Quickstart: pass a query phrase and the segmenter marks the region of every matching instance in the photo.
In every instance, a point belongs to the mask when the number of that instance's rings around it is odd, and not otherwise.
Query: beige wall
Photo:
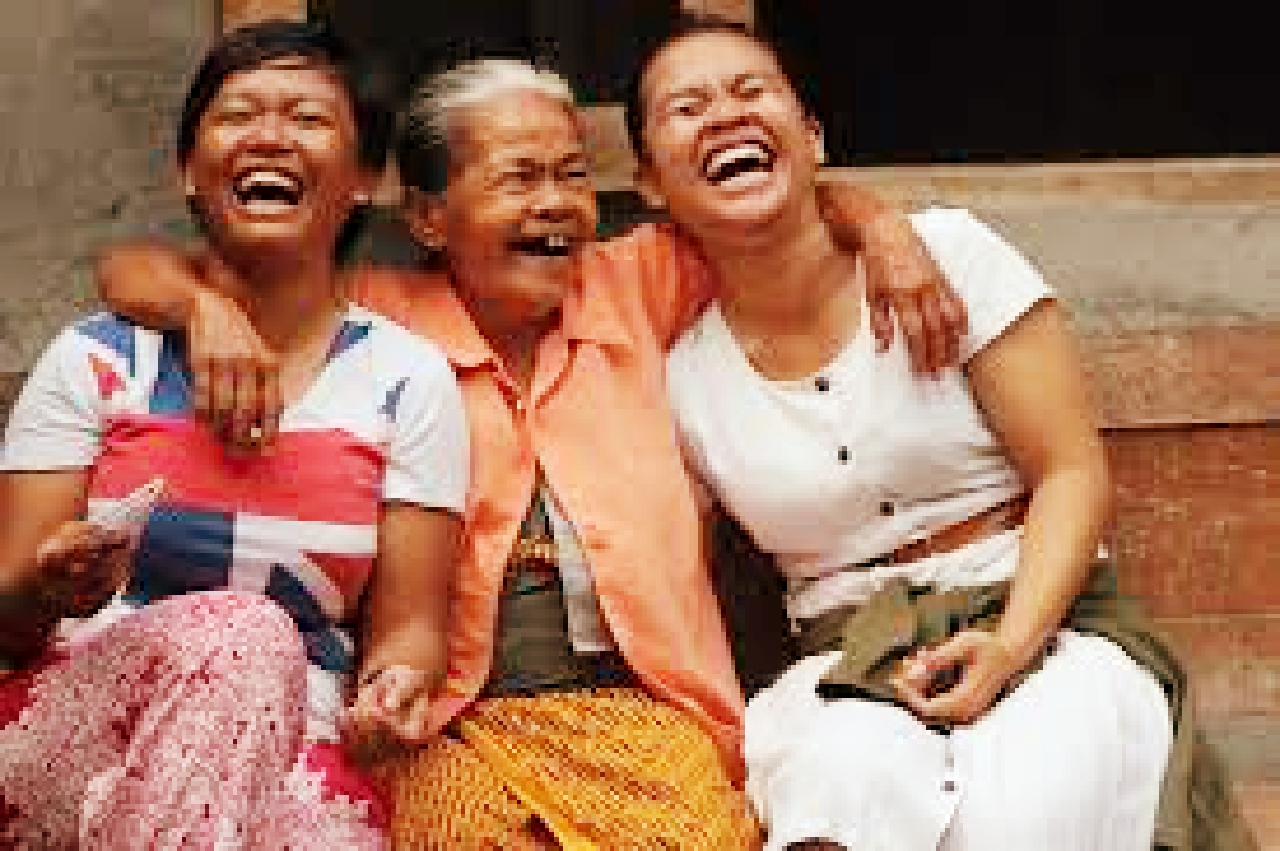
[[[0,373],[25,368],[55,330],[91,303],[83,273],[88,252],[103,238],[137,229],[175,206],[168,155],[174,117],[188,73],[218,25],[214,0],[0,0],[0,117]]]
[[[297,20],[306,20],[307,6],[305,0],[221,0],[220,7],[223,29],[229,29],[261,20],[282,18]]]

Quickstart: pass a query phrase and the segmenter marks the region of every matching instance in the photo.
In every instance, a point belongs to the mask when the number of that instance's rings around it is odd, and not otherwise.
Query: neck
[[[307,252],[314,260],[304,259],[294,252],[285,256],[253,251],[244,256],[224,255],[210,258],[209,278],[220,291],[236,300],[243,308],[247,317],[268,347],[279,354],[287,354],[308,344],[317,333],[327,333],[334,315],[343,303],[339,279],[328,252]]]
[[[697,238],[704,254],[718,275],[721,307],[739,323],[779,330],[807,327],[823,315],[832,299],[844,293],[855,281],[856,257],[840,249],[835,243],[814,198],[810,198],[791,215],[785,215],[753,232],[749,237],[702,234]]]
[[[507,299],[478,297],[470,287],[458,286],[457,290],[476,326],[523,390],[527,391],[531,385],[537,348],[541,340],[560,322],[560,305],[525,305],[513,306]]]

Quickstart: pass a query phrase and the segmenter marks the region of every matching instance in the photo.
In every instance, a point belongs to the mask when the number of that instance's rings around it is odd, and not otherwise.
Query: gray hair
[[[554,71],[538,68],[522,60],[499,58],[488,58],[465,63],[431,77],[412,94],[403,113],[397,141],[397,158],[402,183],[407,187],[434,194],[443,191],[447,180],[451,134],[460,111],[512,92],[529,92],[541,94],[571,109],[575,106],[574,94],[568,82]]]

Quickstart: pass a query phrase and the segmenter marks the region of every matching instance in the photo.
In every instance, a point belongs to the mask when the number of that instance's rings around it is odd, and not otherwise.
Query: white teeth
[[[259,186],[273,186],[296,192],[299,185],[294,178],[281,172],[265,170],[251,171],[237,182],[241,190],[246,190]]]
[[[562,234],[551,234],[546,237],[546,243],[549,248],[555,250],[562,250],[567,248],[569,243],[567,237]]]
[[[767,165],[771,160],[770,154],[761,144],[753,142],[735,146],[715,153],[708,160],[704,169],[706,175],[713,178],[723,172],[729,165],[740,162]]]

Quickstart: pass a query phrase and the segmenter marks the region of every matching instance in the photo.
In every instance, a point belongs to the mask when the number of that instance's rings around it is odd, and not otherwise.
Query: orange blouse
[[[709,278],[705,266],[662,227],[650,225],[585,251],[577,287],[564,299],[561,324],[539,343],[530,395],[524,399],[444,276],[373,270],[362,273],[356,284],[356,300],[437,343],[450,359],[464,396],[471,429],[472,463],[465,560],[455,587],[449,637],[450,673],[434,720],[441,727],[473,700],[489,677],[504,567],[533,494],[537,464],[577,532],[591,565],[601,609],[616,642],[634,672],[652,693],[687,712],[718,741],[730,769],[740,776],[743,702],[726,633],[703,553],[693,486],[685,470],[665,388],[665,352],[706,299]]]

